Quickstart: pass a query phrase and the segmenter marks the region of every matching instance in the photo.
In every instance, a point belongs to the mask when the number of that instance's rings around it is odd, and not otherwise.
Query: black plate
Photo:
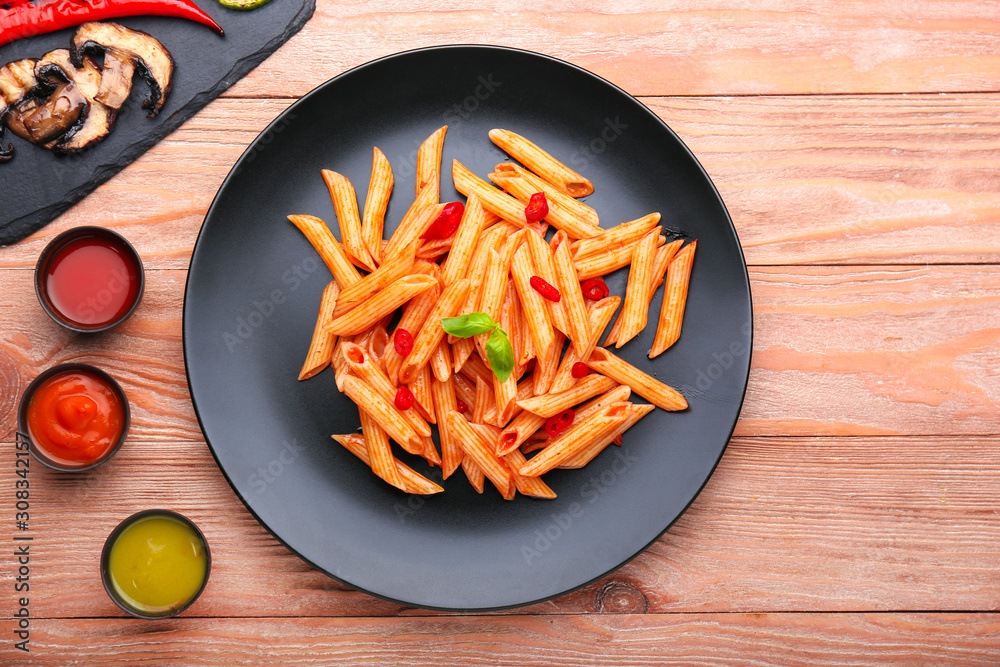
[[[62,156],[33,145],[7,131],[2,146],[15,145],[15,159],[0,165],[0,184],[4,184],[0,208],[0,245],[15,243],[49,222],[132,162],[258,65],[303,26],[314,12],[315,0],[275,0],[251,12],[227,9],[214,0],[194,0],[225,30],[225,37],[200,24],[176,18],[148,16],[124,18],[113,21],[130,28],[147,32],[162,42],[177,63],[171,92],[161,113],[154,119],[148,119],[140,104],[148,95],[148,87],[137,75],[133,91],[120,112],[107,139],[79,154]],[[22,58],[39,58],[51,50],[69,47],[75,27],[18,40],[0,47],[0,65]]]
[[[223,185],[210,210],[194,250],[185,297],[184,346],[191,395],[211,449],[237,494],[267,529],[303,559],[341,581],[379,597],[427,608],[473,610],[518,606],[566,593],[619,567],[659,537],[694,499],[717,464],[735,425],[746,389],[752,328],[749,283],[740,245],[725,207],[709,178],[682,142],[647,108],[605,80],[567,63],[533,53],[498,47],[450,46],[408,52],[378,60],[334,78],[292,105],[252,144]],[[597,192],[588,199],[607,227],[658,209],[667,227],[700,240],[680,343],[651,363],[646,358],[655,326],[621,349],[624,357],[683,391],[692,406],[684,413],[653,412],[583,470],[550,472],[545,479],[560,496],[552,502],[521,497],[506,503],[492,487],[478,497],[460,472],[445,482],[446,493],[430,498],[410,497],[386,485],[329,436],[358,429],[357,409],[337,391],[330,370],[305,383],[296,380],[314,325],[320,294],[330,276],[306,240],[285,218],[290,213],[314,214],[337,226],[320,168],[339,170],[353,181],[363,204],[375,144],[386,153],[397,177],[386,224],[394,227],[413,198],[415,154],[421,141],[443,123],[449,124],[443,164],[457,157],[477,174],[486,175],[504,156],[487,138],[488,129],[502,127],[525,134],[593,179]],[[614,293],[623,294],[626,276],[621,271],[609,281]],[[446,179],[442,200],[459,198]]]

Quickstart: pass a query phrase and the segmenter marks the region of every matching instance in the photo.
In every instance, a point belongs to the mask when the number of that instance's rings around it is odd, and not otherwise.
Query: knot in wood
[[[648,609],[648,601],[644,594],[634,586],[627,582],[617,581],[612,581],[603,586],[597,595],[597,612],[602,613],[645,613]]]

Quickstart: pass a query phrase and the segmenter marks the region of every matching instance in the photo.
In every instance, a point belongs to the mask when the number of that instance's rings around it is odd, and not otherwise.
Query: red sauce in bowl
[[[98,331],[110,328],[130,315],[141,297],[143,289],[143,272],[139,256],[127,240],[111,230],[97,227],[87,226],[72,229],[57,236],[42,253],[36,268],[36,288],[42,307],[58,322],[76,331]]]
[[[70,468],[87,466],[101,460],[113,450],[123,435],[126,421],[125,409],[116,390],[103,377],[81,370],[68,370],[57,373],[43,381],[31,394],[26,413],[28,434],[38,451],[57,465]]]

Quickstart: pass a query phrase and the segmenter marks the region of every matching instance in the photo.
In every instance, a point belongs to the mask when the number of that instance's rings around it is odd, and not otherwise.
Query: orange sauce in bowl
[[[73,370],[58,373],[47,379],[32,393],[27,410],[28,435],[40,452],[57,464],[71,467],[91,464],[103,458],[115,447],[123,432],[125,419],[125,410],[115,390],[102,378],[84,371]]]

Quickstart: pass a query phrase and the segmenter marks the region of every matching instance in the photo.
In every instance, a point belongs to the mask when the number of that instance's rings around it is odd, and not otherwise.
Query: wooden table
[[[278,53],[155,148],[39,233],[0,252],[0,402],[5,446],[0,457],[1,577],[0,663],[134,665],[146,661],[212,665],[309,664],[785,664],[1000,664],[1000,266],[1000,2],[958,1],[763,3],[724,1],[705,8],[686,0],[511,2],[481,10],[453,0],[422,2],[321,0],[313,20]],[[413,46],[486,41],[541,51],[590,69],[634,94],[666,121],[703,162],[730,209],[749,263],[756,316],[753,368],[742,418],[721,464],[689,511],[654,546],[613,575],[566,596],[524,609],[483,615],[448,615],[400,607],[351,590],[302,563],[259,526],[233,493],[209,453],[196,421],[185,382],[181,344],[182,301],[189,256],[208,205],[235,160],[265,125],[299,96],[351,66]],[[113,465],[80,478],[31,470],[30,653],[18,652],[11,615],[20,609],[14,543],[14,412],[21,391],[41,369],[70,360],[94,361],[120,379],[133,403],[132,435]],[[198,521],[213,546],[214,573],[204,596],[180,618],[155,623],[124,618],[102,590],[96,566],[104,538],[121,518],[150,505],[178,509]],[[33,264],[48,238],[79,224],[101,224],[120,231],[136,244],[148,269],[146,298],[130,322],[106,335],[84,338],[63,332],[40,311],[31,284]]]

